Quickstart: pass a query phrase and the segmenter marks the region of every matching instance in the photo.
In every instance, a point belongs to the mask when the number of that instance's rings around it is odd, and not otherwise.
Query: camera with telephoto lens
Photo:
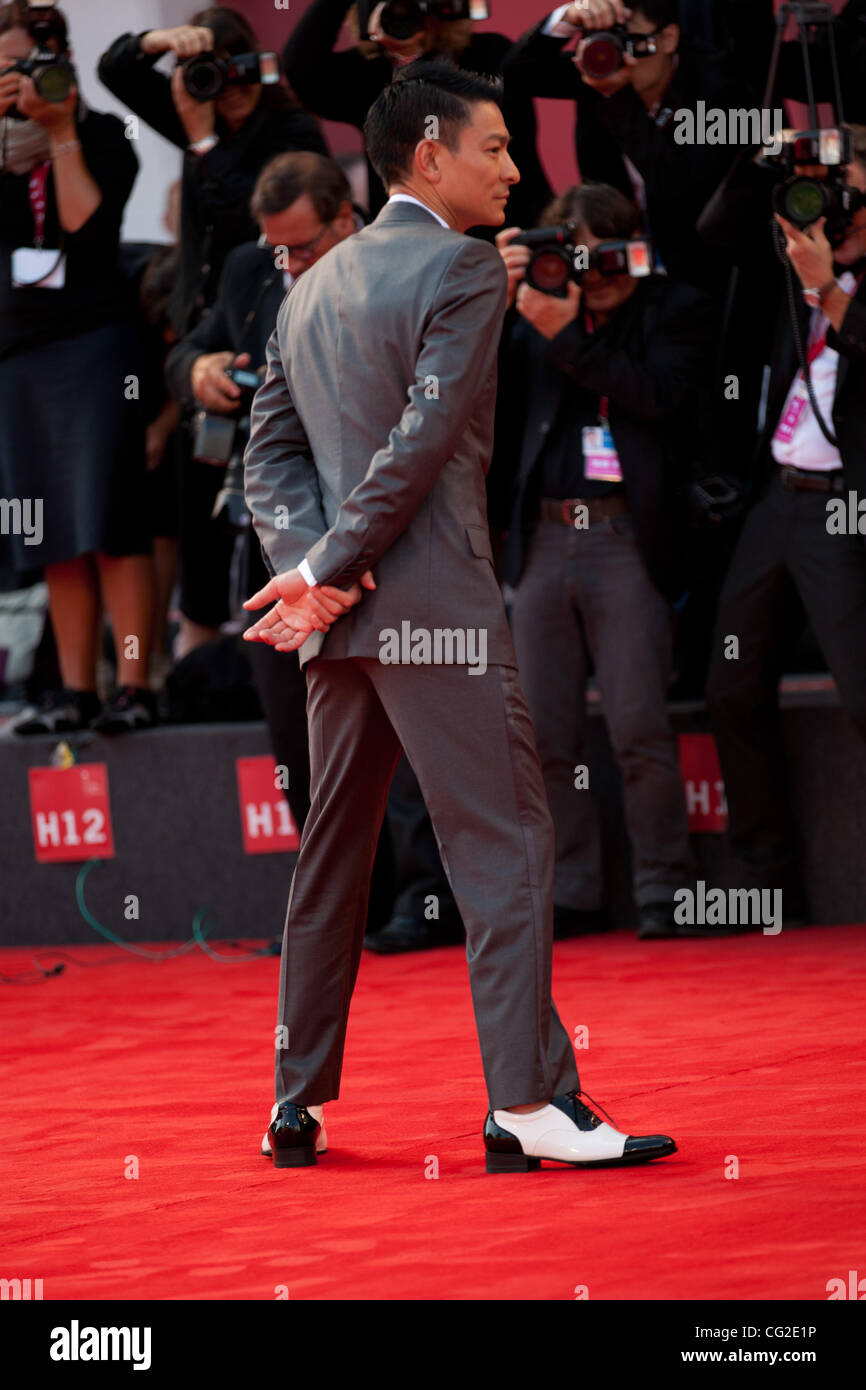
[[[54,5],[33,5],[25,12],[25,26],[34,46],[27,58],[18,60],[1,71],[0,75],[15,71],[31,78],[38,96],[47,102],[59,103],[67,100],[75,80],[75,71],[65,54],[65,27]],[[26,120],[13,106],[6,113],[13,119]],[[49,45],[52,40],[56,40],[61,51],[56,53]]]
[[[625,25],[617,24],[606,30],[594,31],[586,35],[580,61],[581,68],[585,75],[598,80],[609,78],[623,67],[625,54],[638,58],[654,55],[658,51],[654,35],[635,34],[628,31]]]
[[[866,197],[857,189],[846,183],[846,169],[852,158],[851,131],[844,127],[802,131],[784,131],[780,133],[781,152],[768,148],[763,155],[763,163],[779,169],[782,178],[773,191],[773,209],[800,230],[806,229],[822,218],[828,219],[825,230],[830,245],[839,245],[845,239],[854,214],[866,205]],[[795,173],[796,166],[821,165],[827,169],[826,175],[820,177]]]
[[[485,0],[387,0],[380,19],[381,27],[384,33],[397,40],[406,40],[425,28],[426,19],[430,16],[444,20],[483,20],[489,18],[489,7]],[[359,5],[362,33],[367,34],[369,18],[376,6],[377,0],[367,0],[366,5]]]
[[[274,51],[242,53],[221,60],[208,53],[202,53],[182,62],[183,83],[188,94],[195,100],[203,103],[213,101],[230,85],[273,85],[280,82],[280,69],[278,56]]]
[[[577,223],[571,222],[562,225],[529,230],[514,237],[510,244],[531,247],[532,254],[524,277],[531,287],[543,293],[562,298],[566,297],[568,282],[580,283],[587,269],[594,269],[604,276],[627,275],[640,279],[653,273],[653,257],[651,245],[645,238],[603,240],[591,253],[575,241]]]

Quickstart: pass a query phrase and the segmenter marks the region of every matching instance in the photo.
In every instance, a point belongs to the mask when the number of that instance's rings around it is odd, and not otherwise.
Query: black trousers
[[[796,839],[790,813],[777,692],[785,646],[808,619],[837,686],[842,703],[862,735],[866,738],[866,540],[860,535],[830,535],[826,527],[828,494],[787,490],[775,475],[748,514],[720,597],[707,694],[729,806],[731,842],[739,857],[751,868],[758,886],[798,888]],[[740,645],[736,658],[724,651],[734,636]]]

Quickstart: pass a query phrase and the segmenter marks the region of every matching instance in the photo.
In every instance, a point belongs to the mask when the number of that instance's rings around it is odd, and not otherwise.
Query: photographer
[[[442,18],[435,0],[424,5],[371,3],[352,5],[346,0],[311,0],[285,45],[283,61],[287,77],[303,102],[319,116],[362,128],[370,106],[399,70],[416,59],[449,59],[462,68],[491,76],[498,76],[512,43],[504,34],[476,32],[467,2],[463,6],[467,18]],[[512,139],[510,152],[521,173],[521,182],[511,193],[508,218],[532,224],[552,194],[536,152],[536,123],[533,103],[530,97],[512,98],[506,86],[503,110]],[[369,211],[373,218],[385,203],[386,195],[381,181],[368,160]],[[351,25],[358,41],[350,48],[334,52],[343,23]]]
[[[691,870],[686,812],[676,742],[665,708],[671,673],[671,604],[682,592],[687,488],[707,386],[715,313],[703,292],[650,273],[650,248],[640,242],[631,274],[626,256],[639,228],[637,210],[619,191],[586,183],[570,190],[550,207],[543,225],[574,223],[573,242],[590,266],[569,277],[562,298],[530,287],[532,252],[508,229],[497,237],[508,270],[511,313],[505,320],[490,505],[491,524],[507,528],[501,575],[513,587],[512,628],[523,686],[528,700],[556,831],[555,923],[558,936],[603,929],[607,922],[596,815],[589,790],[575,786],[575,769],[584,762],[585,690],[590,659],[594,664],[610,737],[622,775],[641,937],[673,936],[673,892],[689,882]]]
[[[619,0],[589,0],[560,7],[515,43],[502,68],[506,86],[513,95],[569,99],[576,103],[576,149],[582,178],[610,184],[637,201],[645,215],[646,228],[670,275],[722,294],[729,270],[723,261],[707,255],[694,229],[700,212],[728,170],[735,153],[729,145],[676,142],[674,114],[697,111],[699,103],[726,111],[753,105],[748,90],[729,57],[679,30],[677,0],[636,0],[630,10]],[[622,26],[600,56],[597,47],[599,32],[609,33],[613,26]],[[573,55],[562,51],[574,37],[579,42]],[[593,75],[600,68],[613,69],[604,76]]]
[[[195,14],[187,25],[120,36],[100,58],[98,75],[107,88],[157,132],[184,151],[181,203],[181,264],[172,304],[172,319],[178,335],[184,335],[215,296],[222,265],[230,249],[257,235],[248,208],[257,174],[274,155],[287,150],[306,149],[328,154],[317,120],[295,104],[281,85],[230,81],[213,101],[191,96],[185,81],[189,62],[206,55],[223,64],[237,55],[256,53],[260,47],[248,20],[230,8],[214,7]],[[178,60],[170,79],[153,68],[157,59],[170,51]]]
[[[777,695],[786,638],[800,630],[808,617],[844,704],[861,734],[866,734],[866,552],[857,530],[833,528],[830,515],[850,491],[866,496],[866,198],[854,210],[840,213],[837,194],[832,215],[799,228],[780,214],[776,215],[792,287],[792,306],[782,294],[770,360],[764,417],[758,440],[755,494],[722,592],[707,694],[728,798],[731,841],[757,886],[783,888],[786,920],[795,920],[808,909],[799,876],[799,853],[789,807]],[[853,127],[853,160],[844,170],[844,187],[866,194],[866,128]],[[828,189],[835,170],[822,165],[797,165],[795,173]],[[730,649],[730,635],[739,641],[735,654]]]
[[[277,313],[288,288],[327,252],[358,229],[362,221],[352,206],[349,182],[336,160],[311,152],[289,152],[270,161],[258,177],[251,201],[251,212],[261,229],[261,238],[232,250],[225,263],[215,303],[192,332],[172,349],[166,363],[166,378],[172,395],[189,411],[196,408],[225,419],[237,416],[245,401],[248,415],[250,391],[233,381],[228,372],[237,367],[256,374],[265,363],[267,342],[275,328]],[[280,653],[265,644],[249,643],[244,645],[269,730],[275,762],[289,770],[286,794],[297,828],[302,829],[308,813],[310,776],[306,713],[306,682],[296,653]],[[213,501],[224,486],[230,488],[244,516],[232,508],[233,528],[223,530],[227,561],[248,515],[243,497],[243,431],[239,428],[229,472],[237,465],[236,477],[227,476],[226,468],[209,463]],[[374,930],[388,916],[392,897],[390,848],[386,830],[374,868],[369,922]],[[250,525],[243,530],[241,587],[247,595],[269,581],[258,540]]]
[[[35,507],[37,524],[31,536],[20,530],[0,536],[0,562],[21,572],[43,567],[63,686],[47,692],[38,707],[24,710],[11,727],[20,735],[76,731],[92,726],[106,733],[149,727],[156,717],[148,677],[152,601],[151,538],[146,524],[144,422],[137,387],[141,374],[137,331],[118,268],[118,246],[123,210],[137,174],[137,159],[117,117],[89,110],[78,94],[65,18],[57,8],[15,2],[0,9],[0,496]],[[118,682],[102,706],[95,687],[103,602],[114,630]]]
[[[230,365],[253,377],[264,363],[266,343],[275,325],[278,308],[290,283],[334,245],[356,230],[357,221],[345,176],[334,160],[314,152],[291,152],[270,161],[260,175],[251,200],[251,212],[262,231],[260,242],[250,241],[230,252],[224,267],[215,304],[169,354],[165,369],[171,394],[191,413],[195,408],[223,418],[236,415],[243,395],[248,401],[252,393],[227,375]],[[228,612],[228,579],[234,543],[232,531],[215,520],[202,538],[207,546],[198,552],[191,538],[183,574],[181,606],[184,613],[205,611],[216,575],[222,584],[220,599]],[[216,500],[226,481],[226,467],[194,458],[200,478],[201,511],[210,517]],[[249,551],[257,575],[247,581],[247,593],[259,587],[258,576],[264,573],[256,544]],[[263,662],[274,654],[249,648],[253,662]],[[280,265],[275,262],[275,247],[284,250]]]

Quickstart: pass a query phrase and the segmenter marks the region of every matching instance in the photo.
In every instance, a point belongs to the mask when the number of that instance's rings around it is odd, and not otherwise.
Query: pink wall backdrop
[[[563,102],[540,100],[537,104],[539,127],[539,149],[552,186],[556,189],[563,189],[576,180],[577,172],[574,151],[572,114]],[[308,0],[289,0],[289,10],[276,10],[273,0],[234,0],[235,6],[250,17],[264,42],[279,51],[297,20],[307,7]],[[494,30],[515,38],[556,7],[557,0],[489,0],[491,19],[480,25],[480,29]],[[342,153],[361,149],[360,137],[350,126],[325,123],[327,137],[334,153]],[[845,7],[846,0],[829,0],[836,13]],[[346,43],[350,37],[344,31]]]

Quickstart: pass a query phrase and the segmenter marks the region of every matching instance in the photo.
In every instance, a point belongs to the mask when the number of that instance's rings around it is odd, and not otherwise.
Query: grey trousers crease
[[[515,668],[490,665],[483,675],[470,675],[467,667],[382,665],[376,658],[314,659],[307,664],[312,799],[291,887],[283,940],[278,1021],[288,1032],[276,1053],[276,1099],[317,1105],[338,1098],[350,1003],[362,950],[371,867],[392,776],[404,747],[427,804],[443,864],[466,929],[469,980],[490,1108],[532,1103],[580,1087],[573,1047],[551,999],[554,836],[528,710]]]
[[[556,836],[555,901],[558,905],[587,910],[602,906],[605,900],[597,809],[590,789],[575,788],[575,766],[585,763],[586,688],[589,654],[593,658],[607,727],[622,777],[626,822],[633,854],[633,892],[638,907],[668,899],[694,877],[677,743],[665,706],[671,671],[670,607],[651,581],[636,541],[632,519],[624,515],[598,520],[582,531],[557,522],[539,521],[532,538],[525,569],[515,590],[511,610],[512,630],[522,683],[530,709]]]

